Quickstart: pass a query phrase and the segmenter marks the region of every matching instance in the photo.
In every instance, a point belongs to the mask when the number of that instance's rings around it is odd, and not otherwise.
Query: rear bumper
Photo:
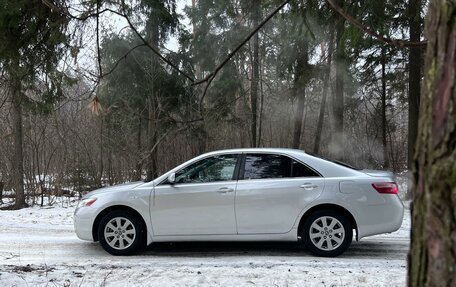
[[[404,205],[397,195],[386,194],[382,196],[385,198],[385,203],[377,205],[367,205],[360,208],[360,212],[358,213],[364,216],[358,216],[358,240],[365,237],[378,234],[389,233],[396,231],[401,227],[404,214]]]

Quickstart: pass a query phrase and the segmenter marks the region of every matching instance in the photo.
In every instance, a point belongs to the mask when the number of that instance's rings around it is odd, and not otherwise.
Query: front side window
[[[279,178],[302,177],[312,177],[319,176],[317,173],[299,162],[286,156],[271,154],[247,154],[245,160],[244,179],[256,179]]]
[[[215,156],[203,159],[184,168],[177,172],[176,173],[176,183],[204,183],[222,181],[226,181],[233,180],[234,171],[236,166],[237,159],[238,155],[234,154],[224,155]]]

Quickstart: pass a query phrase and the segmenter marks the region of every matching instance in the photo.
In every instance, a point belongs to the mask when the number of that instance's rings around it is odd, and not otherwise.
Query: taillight
[[[376,190],[378,192],[384,194],[398,194],[398,187],[396,183],[394,182],[382,182],[378,183],[373,183],[372,185]]]

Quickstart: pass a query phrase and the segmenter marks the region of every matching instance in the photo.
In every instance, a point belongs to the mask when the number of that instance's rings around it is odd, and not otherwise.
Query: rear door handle
[[[300,186],[300,187],[305,189],[307,190],[311,190],[317,188],[318,186],[314,184],[310,183],[305,183],[301,185]]]
[[[234,191],[234,189],[226,187],[223,187],[219,189],[218,192],[221,193],[229,193]]]

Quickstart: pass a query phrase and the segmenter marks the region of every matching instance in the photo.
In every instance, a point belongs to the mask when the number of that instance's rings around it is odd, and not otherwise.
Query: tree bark
[[[456,286],[456,280],[456,106],[456,85],[455,81],[456,65],[456,1],[432,0],[429,5],[425,32],[428,40],[425,62],[425,77],[421,102],[418,133],[413,168],[414,181],[413,190],[414,199],[412,209],[411,247],[409,261],[409,275],[408,280],[409,286]]]
[[[417,46],[411,46],[409,52],[409,61],[408,65],[409,79],[408,102],[408,112],[409,116],[408,125],[408,167],[410,171],[412,168],[412,162],[415,149],[415,144],[417,135],[420,100],[421,69],[421,47]],[[420,16],[420,12],[421,0],[409,0],[409,31],[410,41],[415,42],[419,42],[421,33]]]
[[[253,47],[252,68],[252,72],[251,91],[250,98],[252,115],[251,122],[251,143],[252,147],[258,147],[257,136],[257,110],[258,94],[259,72],[259,36],[257,32],[253,37]],[[260,0],[255,0],[253,3],[253,9],[252,14],[253,26],[257,27],[259,23],[261,15]]]

